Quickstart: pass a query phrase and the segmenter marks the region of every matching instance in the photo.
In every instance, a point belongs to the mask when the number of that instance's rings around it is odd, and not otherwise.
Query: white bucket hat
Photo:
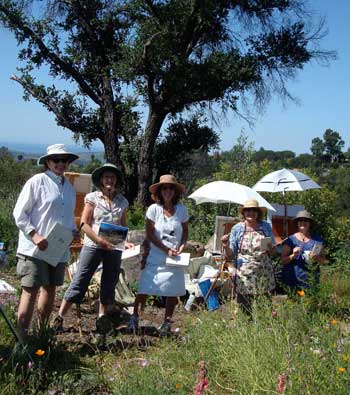
[[[43,165],[48,158],[52,156],[69,156],[69,162],[71,162],[79,158],[79,156],[73,153],[67,151],[67,150],[64,144],[55,144],[47,147],[47,154],[40,157],[37,162],[38,165]]]

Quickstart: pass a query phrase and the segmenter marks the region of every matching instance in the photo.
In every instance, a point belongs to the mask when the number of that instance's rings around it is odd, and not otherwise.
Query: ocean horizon
[[[37,143],[13,142],[4,141],[0,141],[0,147],[7,147],[10,151],[14,151],[24,153],[41,155],[46,153],[47,146],[51,144]],[[103,148],[100,148],[97,144],[93,144],[90,149],[85,148],[78,144],[65,144],[67,149],[72,152],[76,153],[89,152],[104,152]]]

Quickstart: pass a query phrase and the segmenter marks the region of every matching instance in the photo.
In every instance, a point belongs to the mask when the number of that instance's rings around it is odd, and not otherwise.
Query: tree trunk
[[[150,201],[150,196],[148,190],[149,185],[152,183],[153,163],[153,153],[156,140],[160,132],[161,127],[166,116],[166,113],[162,112],[156,112],[151,110],[148,117],[143,139],[140,149],[138,167],[138,194],[137,201],[143,206],[149,205]]]
[[[120,120],[117,112],[115,108],[115,103],[113,95],[113,91],[111,85],[110,79],[105,76],[102,78],[103,90],[103,104],[102,109],[104,113],[104,121],[105,125],[104,136],[104,144],[106,161],[115,165],[122,169],[119,152],[119,144],[118,137],[119,135],[118,124]]]

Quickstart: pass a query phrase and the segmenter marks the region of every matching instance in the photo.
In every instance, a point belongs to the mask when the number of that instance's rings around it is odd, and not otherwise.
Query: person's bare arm
[[[226,256],[229,257],[233,256],[234,255],[233,251],[230,247],[229,245],[229,241],[230,233],[223,235],[221,239],[222,245]]]
[[[312,252],[310,254],[310,258],[313,258],[311,259],[319,264],[324,264],[328,263],[328,259],[325,256],[324,248],[323,247],[319,255],[317,255]]]
[[[181,254],[186,245],[188,238],[189,229],[188,228],[188,222],[185,222],[181,224],[183,229],[182,238],[180,244],[180,245],[177,250],[178,254]]]
[[[285,265],[289,264],[292,261],[300,254],[300,247],[295,247],[292,251],[290,246],[286,244],[285,243],[282,247],[281,260],[282,264]]]

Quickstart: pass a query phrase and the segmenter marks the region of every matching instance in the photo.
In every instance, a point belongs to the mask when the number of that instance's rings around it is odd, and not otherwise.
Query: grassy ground
[[[31,340],[29,348],[35,359],[34,367],[29,365],[25,353],[13,344],[10,334],[4,322],[0,321],[0,355],[2,359],[0,370],[1,394],[131,394],[193,394],[199,361],[205,360],[209,369],[208,379],[209,383],[208,394],[235,394],[250,395],[254,394],[333,395],[348,395],[350,384],[350,326],[348,322],[348,304],[350,292],[350,279],[334,273],[323,275],[321,291],[316,295],[306,292],[304,296],[295,295],[287,300],[274,300],[272,304],[264,300],[257,301],[253,320],[249,320],[231,303],[225,304],[219,311],[210,313],[203,309],[181,316],[179,335],[147,342],[139,335],[132,340],[121,332],[109,337],[103,347],[95,345],[88,341],[69,343],[52,336],[48,331]],[[9,315],[14,319],[14,309],[8,308]],[[38,349],[44,350],[44,355],[34,355]]]

